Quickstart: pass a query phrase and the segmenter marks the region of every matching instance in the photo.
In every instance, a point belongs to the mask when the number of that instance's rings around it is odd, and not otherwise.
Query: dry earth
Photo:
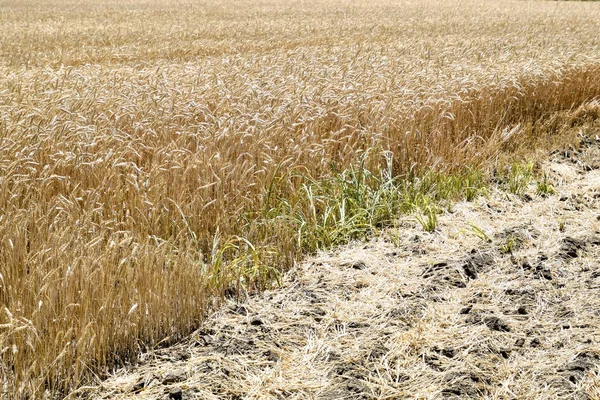
[[[137,367],[122,370],[93,391],[95,398],[114,399],[302,399],[479,398],[502,399],[600,399],[600,168],[600,139],[594,134],[583,139],[581,148],[555,153],[542,164],[558,192],[546,198],[536,194],[533,185],[523,197],[508,194],[497,186],[475,202],[462,202],[440,217],[438,231],[427,235],[413,219],[408,217],[373,241],[349,246],[308,259],[287,275],[281,287],[249,298],[240,304],[231,300],[184,343],[145,354]]]

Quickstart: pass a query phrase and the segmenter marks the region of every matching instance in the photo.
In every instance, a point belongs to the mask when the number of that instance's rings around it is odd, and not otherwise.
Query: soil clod
[[[481,397],[485,389],[480,378],[476,374],[468,372],[458,372],[453,372],[449,373],[444,377],[444,381],[449,385],[441,391],[441,393],[443,398],[470,398]]]
[[[473,307],[474,306],[470,305],[468,306],[463,308],[458,312],[463,315],[469,314],[472,311]]]
[[[593,369],[600,361],[600,355],[590,351],[586,351],[588,352],[583,352],[577,355],[574,360],[566,365],[558,371],[568,376],[569,381],[575,384],[581,379],[583,374],[588,371]]]
[[[147,385],[148,383],[146,379],[144,377],[136,382],[135,382],[131,389],[131,392],[134,393],[138,393],[144,389]]]
[[[163,377],[162,382],[163,385],[168,385],[181,382],[187,379],[186,372],[182,371],[173,371],[168,373]]]
[[[263,353],[263,357],[264,355],[266,358],[266,359],[272,362],[277,362],[280,360],[280,356],[275,352],[273,350],[269,350]]]
[[[569,237],[565,237],[560,249],[560,256],[566,259],[573,259],[578,257],[581,250],[585,248],[586,242],[580,239]]]
[[[468,263],[463,266],[463,270],[469,279],[476,279],[477,277],[477,271],[473,264],[469,263]]]
[[[181,389],[182,388],[177,387],[175,388],[173,388],[169,391],[168,398],[172,400],[182,400],[183,398],[183,393]]]
[[[551,271],[546,267],[542,264],[541,264],[536,267],[536,272],[537,276],[547,280],[551,280],[553,279]]]
[[[367,268],[367,266],[365,262],[361,260],[357,260],[359,261],[347,262],[349,263],[343,263],[342,266],[345,267],[351,268],[357,270],[363,270]]]
[[[490,329],[494,331],[505,332],[510,332],[511,330],[510,326],[503,320],[496,316],[489,316],[491,317],[486,317],[484,320],[485,325]]]

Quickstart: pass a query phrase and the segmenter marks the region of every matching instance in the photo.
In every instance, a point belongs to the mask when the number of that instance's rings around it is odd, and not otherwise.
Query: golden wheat
[[[264,285],[298,257],[297,226],[285,217],[299,213],[301,185],[363,160],[369,170],[377,170],[386,155],[393,154],[393,174],[408,177],[430,168],[450,170],[483,164],[504,148],[535,138],[540,122],[553,112],[573,108],[600,95],[599,5],[590,2],[464,1],[340,1],[219,1],[206,3],[160,0],[136,1],[32,1],[0,0],[0,319],[0,393],[9,398],[63,395],[110,367],[133,359],[140,348],[176,340],[194,329],[227,289],[243,283],[249,288]]]

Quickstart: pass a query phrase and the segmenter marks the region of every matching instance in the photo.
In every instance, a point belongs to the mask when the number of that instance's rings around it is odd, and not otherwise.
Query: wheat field
[[[355,166],[404,181],[432,170],[448,173],[483,167],[503,152],[534,145],[556,133],[551,116],[563,110],[572,110],[600,95],[600,4],[591,2],[449,0],[445,1],[242,0],[192,1],[166,0],[0,0],[0,333],[0,392],[3,398],[59,398],[105,375],[111,368],[134,360],[141,350],[176,341],[194,330],[224,295],[265,288],[305,253],[357,236],[347,231],[321,242],[314,238],[346,222],[344,214],[328,220],[328,199],[313,186]],[[357,225],[364,228],[373,225],[373,217]]]

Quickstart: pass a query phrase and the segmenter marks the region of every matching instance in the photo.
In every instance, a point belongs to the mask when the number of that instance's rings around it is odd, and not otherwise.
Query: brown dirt
[[[145,354],[137,367],[121,370],[92,391],[95,399],[388,399],[405,398],[436,399],[451,398],[546,399],[555,398],[600,399],[600,168],[600,139],[594,135],[585,138],[580,148],[554,153],[543,165],[558,192],[546,198],[537,195],[533,184],[525,196],[514,196],[496,187],[476,201],[459,203],[439,218],[438,231],[425,234],[413,218],[406,218],[369,243],[353,244],[309,259],[287,274],[282,286],[238,303],[230,301],[183,344]],[[477,236],[470,223],[487,233],[491,243]]]

